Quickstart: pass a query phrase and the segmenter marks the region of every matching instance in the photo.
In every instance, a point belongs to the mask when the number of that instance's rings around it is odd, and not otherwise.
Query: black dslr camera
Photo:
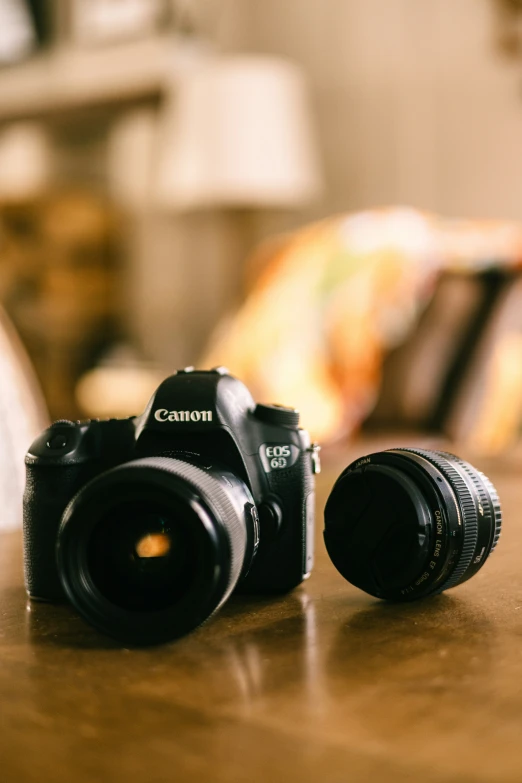
[[[25,580],[30,597],[51,601],[68,598],[84,618],[99,629],[128,643],[155,643],[179,637],[204,622],[236,589],[254,594],[291,590],[311,572],[313,557],[314,502],[314,472],[318,471],[317,448],[299,426],[298,411],[275,405],[256,405],[246,387],[222,368],[204,372],[187,368],[164,380],[141,416],[123,420],[77,422],[57,421],[34,441],[26,457],[27,479],[24,501]]]

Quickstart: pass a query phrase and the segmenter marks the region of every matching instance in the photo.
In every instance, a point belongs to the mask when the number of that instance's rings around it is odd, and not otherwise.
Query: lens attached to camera
[[[235,477],[207,471],[179,460],[164,458],[148,458],[130,462],[106,472],[86,485],[73,499],[65,511],[59,533],[57,555],[60,577],[66,594],[76,608],[91,624],[123,641],[140,644],[156,643],[179,637],[200,625],[225,601],[252,560],[257,540],[253,500],[245,484]]]
[[[198,556],[197,542],[193,533],[190,509],[180,501],[164,505],[139,500],[135,502],[124,501],[109,510],[95,526],[88,544],[87,557],[87,568],[95,587],[112,603],[124,609],[140,612],[163,610],[179,602],[191,588],[194,565]]]
[[[442,592],[471,578],[482,566],[496,546],[501,530],[501,510],[496,490],[487,478],[468,463],[446,452],[410,449],[395,449],[369,455],[356,461],[345,470],[336,483],[326,505],[324,538],[330,558],[341,574],[351,583],[370,594],[383,599],[406,601]]]

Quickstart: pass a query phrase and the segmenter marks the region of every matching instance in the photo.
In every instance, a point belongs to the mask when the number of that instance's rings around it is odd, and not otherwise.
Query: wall
[[[326,183],[324,199],[302,214],[258,215],[250,235],[250,245],[273,232],[290,228],[307,220],[341,211],[401,203],[450,215],[522,219],[522,107],[519,70],[499,54],[495,45],[494,0],[261,0],[227,0],[215,36],[224,51],[262,52],[285,56],[301,64],[309,78]],[[244,254],[238,238],[244,230],[240,217],[215,214],[180,220],[161,231],[159,226],[148,227],[149,234],[158,240],[146,242],[147,264],[141,268],[141,284],[155,296],[140,296],[136,323],[148,355],[172,364],[193,363],[213,326],[240,295]],[[205,260],[213,267],[212,275],[204,275]],[[176,291],[172,300],[165,297],[165,290]]]
[[[310,78],[327,179],[327,198],[316,210],[322,214],[345,209],[357,209],[384,203],[406,203],[455,215],[522,218],[522,94],[518,69],[499,55],[495,47],[494,0],[283,0],[238,0],[243,5],[243,45],[248,49],[285,55],[301,63]]]

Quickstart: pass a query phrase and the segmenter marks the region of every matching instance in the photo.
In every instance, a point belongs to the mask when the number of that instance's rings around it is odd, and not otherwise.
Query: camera
[[[68,598],[79,613],[96,628],[130,644],[158,643],[182,636],[205,621],[235,590],[255,594],[287,591],[299,585],[310,573],[313,562],[314,514],[314,473],[319,471],[318,448],[299,424],[299,412],[283,406],[256,404],[246,387],[223,367],[201,372],[188,367],[163,380],[142,415],[128,419],[92,420],[85,422],[57,421],[42,433],[31,446],[25,460],[27,477],[24,499],[24,552],[26,588],[31,598],[52,601]]]

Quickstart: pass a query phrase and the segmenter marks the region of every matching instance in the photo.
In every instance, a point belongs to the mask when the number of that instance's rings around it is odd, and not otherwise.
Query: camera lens
[[[451,454],[443,452],[403,448],[375,453],[357,460],[342,473],[335,485],[326,505],[324,538],[330,558],[340,573],[351,583],[378,598],[405,601],[439,593],[471,578],[482,566],[495,547],[501,531],[501,511],[497,493],[490,480],[468,463]]]
[[[106,472],[87,484],[73,499],[64,513],[59,533],[57,555],[59,573],[65,592],[76,609],[92,624],[104,632],[129,643],[140,644],[156,643],[182,636],[202,623],[224,602],[250,564],[257,544],[257,532],[253,501],[245,484],[231,474],[203,470],[192,464],[169,458],[148,458],[130,462]]]
[[[102,595],[116,605],[129,610],[146,612],[164,609],[180,600],[191,585],[193,567],[197,557],[197,545],[188,522],[186,510],[179,508],[175,513],[171,507],[140,501],[136,503],[124,502],[109,511],[94,528],[87,549],[87,566],[93,582]]]

